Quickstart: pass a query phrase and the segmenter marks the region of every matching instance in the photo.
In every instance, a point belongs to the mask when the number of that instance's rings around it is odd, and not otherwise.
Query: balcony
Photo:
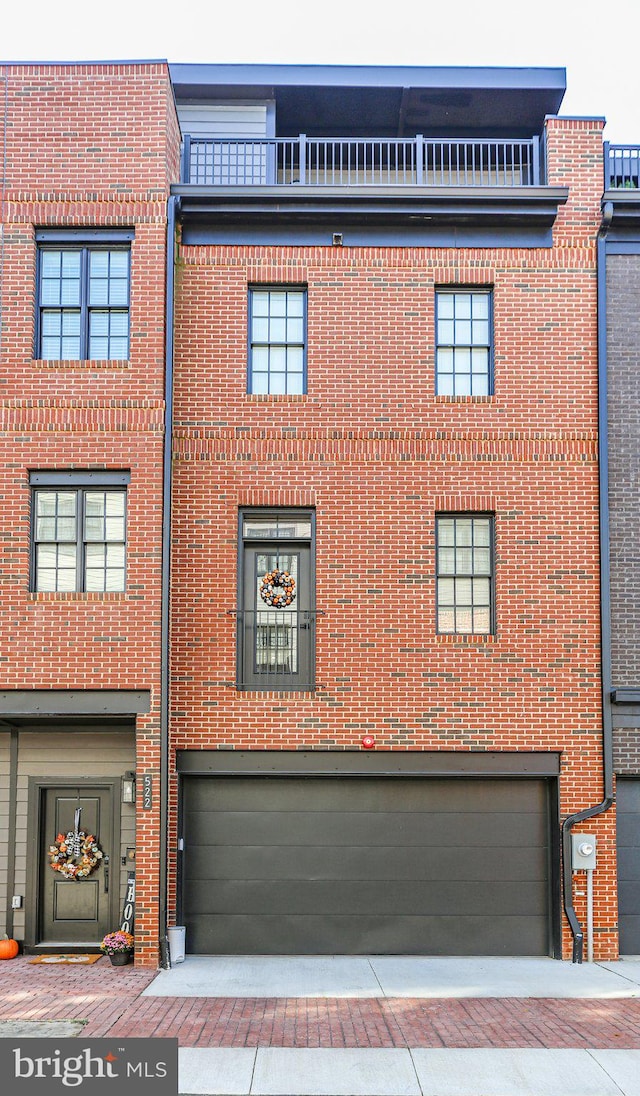
[[[539,138],[512,140],[462,140],[426,138],[420,135],[405,139],[377,138],[314,138],[303,134],[294,138],[253,139],[184,138],[182,182],[202,187],[353,188],[508,188],[537,187],[542,185]]]
[[[605,190],[640,190],[640,145],[615,145],[605,144]]]

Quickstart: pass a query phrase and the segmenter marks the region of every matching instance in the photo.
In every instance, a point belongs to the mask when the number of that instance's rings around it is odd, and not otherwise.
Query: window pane
[[[461,574],[473,574],[473,552],[471,548],[458,548],[456,552],[456,573]]]
[[[439,293],[437,299],[437,312],[439,318],[444,319],[453,318],[454,312],[454,295],[450,293]]]
[[[269,339],[269,323],[268,319],[260,317],[255,317],[252,326],[252,341],[260,343],[268,343]]]
[[[477,518],[473,520],[473,533],[474,543],[477,545],[490,545],[490,518]]]
[[[303,343],[303,320],[301,316],[287,319],[286,334],[287,341],[291,343]]]
[[[81,272],[81,251],[79,250],[66,250],[61,252],[62,266],[62,276],[67,279],[79,279]]]
[[[303,382],[304,378],[302,373],[289,373],[287,379],[287,393],[292,395],[299,394],[303,394],[304,389],[303,386]]]
[[[490,552],[489,548],[475,548],[473,553],[474,557],[474,573],[488,574],[490,570]]]
[[[125,533],[125,525],[123,517],[107,517],[105,523],[105,539],[108,541],[123,541]]]
[[[455,523],[453,518],[439,518],[437,522],[439,543],[443,545],[453,545],[455,542]]]
[[[282,343],[286,342],[286,320],[283,318],[271,318],[270,325],[270,331],[269,335],[271,343],[275,342]]]
[[[440,574],[455,574],[455,551],[453,548],[445,547],[440,547],[438,555],[438,569]]]
[[[438,631],[446,633],[453,633],[455,630],[455,611],[452,609],[447,609],[439,608],[437,620]]]
[[[269,380],[267,372],[254,372],[252,376],[251,387],[251,392],[255,394],[268,394],[269,390]]]
[[[456,632],[463,634],[471,633],[473,629],[473,613],[470,608],[456,609]]]
[[[477,345],[488,345],[489,341],[489,326],[487,321],[475,321],[473,324],[473,343]]]
[[[456,319],[460,320],[469,319],[471,316],[471,294],[457,293],[455,295],[455,311]]]
[[[439,374],[437,382],[437,394],[445,396],[454,396],[454,379],[453,374],[447,374]]]
[[[464,518],[455,519],[456,543],[460,546],[466,546],[472,544],[473,527],[472,520]]]
[[[289,317],[302,317],[304,313],[304,294],[298,290],[294,292],[288,292],[287,297],[287,313]]]
[[[473,615],[473,632],[480,634],[486,634],[490,633],[490,612],[489,608],[474,608]]]
[[[124,515],[125,509],[125,495],[123,491],[110,491],[105,493],[105,512],[107,516],[113,516]]]
[[[478,293],[473,295],[473,313],[474,319],[488,319],[489,315],[489,306],[490,294],[485,292],[486,293]]]
[[[287,353],[286,347],[282,346],[283,347],[272,347],[270,351],[270,359],[269,363],[271,372],[284,372],[286,367]]]
[[[263,518],[246,516],[243,523],[243,536],[247,539],[274,539],[278,538],[291,539],[309,539],[311,535],[311,523],[308,519],[291,516],[280,518],[272,516]],[[265,564],[265,569],[270,570],[276,563],[269,565]],[[266,559],[263,555],[259,559]],[[259,564],[258,570],[263,565]]]
[[[276,292],[272,291],[270,294],[270,315],[273,317],[282,317],[286,316],[286,310],[287,294],[283,292]]]
[[[252,294],[252,312],[254,317],[263,316],[268,316],[269,312],[269,292],[254,291]]]
[[[270,379],[269,390],[271,394],[286,394],[286,378],[284,373],[272,373],[270,375]]]
[[[453,344],[454,340],[454,324],[452,320],[438,318],[438,342],[441,344]]]
[[[440,605],[449,606],[455,604],[455,579],[440,579],[438,583],[438,601]]]
[[[487,375],[473,375],[471,383],[472,389],[471,394],[474,396],[485,396],[489,394],[488,379]]]
[[[455,599],[456,605],[466,606],[472,604],[472,580],[469,578],[455,578]]]
[[[471,343],[471,325],[470,321],[461,321],[456,318],[455,329],[455,341],[456,345],[467,345]]]

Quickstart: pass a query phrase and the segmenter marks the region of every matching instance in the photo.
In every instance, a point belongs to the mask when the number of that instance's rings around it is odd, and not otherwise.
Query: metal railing
[[[183,182],[208,186],[238,186],[391,187],[432,186],[455,187],[506,187],[535,186],[541,183],[539,139],[466,141],[417,137],[404,139],[378,138],[314,138],[302,134],[297,138],[247,139],[229,139],[185,137],[183,153]]]
[[[640,189],[640,145],[612,145],[605,142],[605,189]]]

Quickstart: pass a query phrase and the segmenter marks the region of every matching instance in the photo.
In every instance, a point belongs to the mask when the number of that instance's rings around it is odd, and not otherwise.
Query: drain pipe
[[[160,964],[165,970],[170,966],[167,926],[168,884],[168,813],[170,690],[169,672],[170,614],[171,514],[173,418],[173,364],[176,207],[179,199],[171,195],[168,200],[167,220],[165,327],[165,421],[163,459],[163,493],[161,611],[161,692],[160,769],[159,899]]]
[[[583,957],[584,934],[573,904],[571,831],[574,825],[605,812],[611,807],[614,801],[613,754],[611,704],[611,617],[610,594],[610,543],[608,485],[608,443],[606,297],[606,238],[613,216],[613,204],[607,201],[603,207],[603,216],[597,240],[597,310],[598,350],[598,432],[599,494],[600,586],[601,664],[603,736],[603,798],[600,803],[567,817],[562,824],[563,894],[564,908],[573,937],[572,962],[581,964]]]

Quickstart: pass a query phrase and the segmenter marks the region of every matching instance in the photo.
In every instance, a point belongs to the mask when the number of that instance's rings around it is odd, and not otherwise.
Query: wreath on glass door
[[[259,592],[264,603],[273,608],[284,608],[292,604],[296,596],[295,585],[295,580],[288,571],[274,569],[263,577]]]
[[[98,865],[103,855],[95,836],[84,831],[75,829],[69,831],[65,834],[59,833],[54,843],[50,845],[48,854],[52,869],[67,878],[78,881],[89,876]]]

